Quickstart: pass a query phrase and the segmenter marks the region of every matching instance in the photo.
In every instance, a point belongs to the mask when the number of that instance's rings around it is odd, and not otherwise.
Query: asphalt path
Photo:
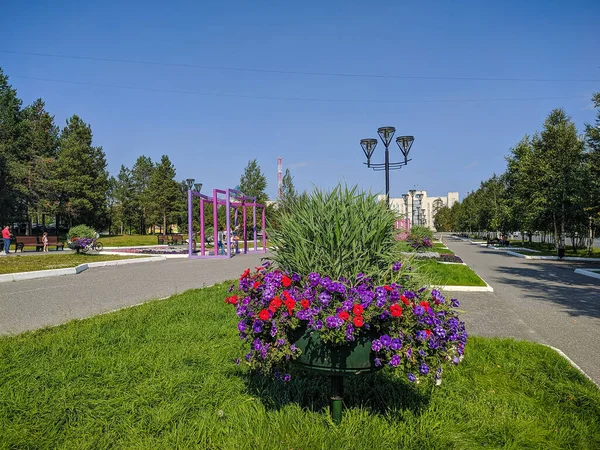
[[[16,334],[45,327],[61,324],[74,319],[80,319],[142,303],[149,300],[164,298],[194,288],[200,288],[228,280],[236,279],[246,268],[260,265],[265,253],[251,253],[247,255],[237,255],[230,259],[169,259],[163,261],[94,268],[89,269],[77,275],[67,275],[48,278],[2,283],[0,287],[0,335]]]
[[[461,302],[461,317],[465,322],[470,335],[510,337],[542,343],[560,349],[600,386],[600,280],[574,273],[575,268],[600,268],[600,262],[583,262],[528,260],[508,255],[504,252],[446,238],[444,242],[480,276],[494,288],[494,293],[459,293],[455,295]]]

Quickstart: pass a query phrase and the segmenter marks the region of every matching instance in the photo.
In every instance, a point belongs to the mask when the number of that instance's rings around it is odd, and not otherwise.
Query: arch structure
[[[254,252],[266,253],[266,224],[265,205],[257,203],[255,197],[247,196],[237,189],[213,189],[212,197],[190,189],[188,193],[188,258],[230,258],[235,254]],[[206,203],[212,204],[214,234],[213,239],[213,252],[207,251],[205,244],[205,212],[204,208]],[[217,248],[218,236],[218,206],[225,206],[226,222],[226,231],[225,254],[220,256]],[[200,249],[195,251],[193,227],[194,202],[199,199]],[[232,209],[234,217],[234,227],[238,227],[238,219],[241,212],[243,226],[241,230],[242,234],[239,241],[232,241],[231,223]],[[252,226],[254,245],[253,250],[248,250],[247,231],[247,224],[248,208],[251,208],[252,218]],[[257,229],[257,209],[260,215],[262,232],[262,249],[258,250]],[[243,247],[240,251],[239,242],[243,242]]]

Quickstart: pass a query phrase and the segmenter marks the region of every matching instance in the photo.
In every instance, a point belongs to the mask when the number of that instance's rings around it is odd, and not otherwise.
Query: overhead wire
[[[67,55],[47,53],[6,50],[0,49],[0,53],[55,58],[121,63],[173,67],[197,69],[278,74],[287,75],[296,75],[330,77],[366,78],[381,79],[403,79],[426,80],[469,81],[534,82],[563,82],[598,83],[600,79],[541,78],[505,77],[471,77],[449,76],[408,75],[386,74],[370,74],[335,72],[301,71],[242,67],[233,67],[184,63],[174,63],[159,61],[138,60],[122,58],[113,58],[77,55]]]

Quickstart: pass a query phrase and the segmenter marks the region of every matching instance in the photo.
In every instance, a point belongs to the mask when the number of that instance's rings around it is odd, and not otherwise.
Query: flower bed
[[[405,289],[402,284],[408,279],[400,262],[396,262],[381,278],[387,280],[385,284],[375,285],[370,278],[360,273],[352,280],[340,277],[337,281],[313,272],[306,276],[280,271],[267,262],[251,273],[249,268],[242,274],[235,293],[235,285],[230,288],[231,295],[224,300],[236,307],[240,337],[250,348],[243,359],[250,367],[263,373],[270,373],[285,381],[291,378],[286,372],[287,364],[301,355],[293,339],[294,331],[304,327],[319,333],[319,338],[325,345],[342,346],[350,344],[368,333],[375,336],[371,345],[376,367],[386,366],[397,372],[404,372],[410,381],[417,382],[422,378],[433,378],[437,384],[441,383],[444,364],[457,364],[462,358],[467,337],[463,322],[459,321],[455,309],[460,303],[455,299],[447,300],[438,290],[416,289]]]

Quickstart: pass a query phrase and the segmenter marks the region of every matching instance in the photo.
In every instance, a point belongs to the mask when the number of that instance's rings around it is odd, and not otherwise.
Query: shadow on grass
[[[428,407],[430,395],[422,389],[418,389],[414,384],[394,378],[382,371],[377,373],[344,377],[344,408],[350,408],[359,407],[384,416],[400,411],[408,411],[417,416]],[[292,367],[290,373],[292,378],[288,383],[253,373],[248,373],[244,375],[249,392],[253,395],[259,397],[267,409],[278,410],[292,402],[315,413],[329,407],[332,390],[330,377]]]

